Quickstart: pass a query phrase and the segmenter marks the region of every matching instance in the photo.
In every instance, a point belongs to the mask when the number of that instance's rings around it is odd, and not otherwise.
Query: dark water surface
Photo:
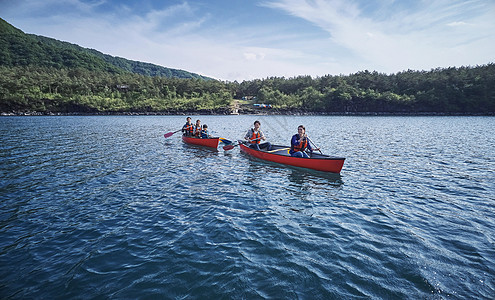
[[[180,128],[185,121],[183,116],[102,116],[98,117],[1,117],[0,123],[0,299],[87,299],[91,298],[254,299],[266,298],[309,299],[494,299],[495,293],[495,117],[389,117],[199,116],[216,134],[229,139],[241,138],[255,119],[259,119],[270,142],[287,145],[298,124],[305,124],[310,137],[325,153],[348,158],[340,175],[308,171],[250,159],[236,149],[226,152],[184,145],[178,133],[165,140],[163,134]]]

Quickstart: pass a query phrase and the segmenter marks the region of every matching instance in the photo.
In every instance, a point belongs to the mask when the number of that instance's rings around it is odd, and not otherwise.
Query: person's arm
[[[260,135],[260,139],[262,140],[266,140],[266,137],[265,137],[263,132],[261,130],[259,131]]]
[[[297,140],[296,135],[293,135],[291,139],[291,148],[289,152],[291,155],[294,151],[294,146],[297,145]]]
[[[251,136],[251,130],[252,129],[248,130],[244,138],[245,140],[249,140]]]

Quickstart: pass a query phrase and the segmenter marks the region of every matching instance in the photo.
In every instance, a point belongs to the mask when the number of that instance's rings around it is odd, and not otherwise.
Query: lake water
[[[328,116],[196,116],[219,136],[234,140],[242,137],[256,119],[260,120],[262,129],[271,143],[287,145],[300,124],[304,124],[310,137],[326,154],[347,157],[341,174],[327,174],[254,160],[239,152],[238,147],[226,152],[219,147],[218,151],[183,144],[178,133],[167,139],[162,134],[182,128],[186,116],[78,116],[74,117],[0,117],[0,299],[126,298],[223,299],[301,298],[307,299],[493,299],[495,295],[495,117],[380,117]]]

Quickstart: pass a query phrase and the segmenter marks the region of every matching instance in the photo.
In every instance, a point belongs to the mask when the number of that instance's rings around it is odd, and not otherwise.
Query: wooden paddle
[[[234,147],[239,146],[240,142],[239,144],[239,141],[237,141],[237,144],[231,145],[223,146],[223,150],[225,150],[225,151],[234,149]]]
[[[230,150],[239,145],[239,141],[238,143],[233,145],[229,145],[223,146],[223,148],[225,151]]]
[[[173,132],[169,132],[164,134],[164,137],[167,138],[178,132],[182,130],[183,129],[179,129],[179,130]]]

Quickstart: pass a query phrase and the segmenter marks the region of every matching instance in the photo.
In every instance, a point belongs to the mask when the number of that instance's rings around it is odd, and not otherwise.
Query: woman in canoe
[[[194,128],[194,136],[198,138],[202,137],[201,136],[202,127],[201,125],[201,121],[198,119],[196,122],[196,124]]]
[[[249,129],[244,138],[249,143],[249,147],[254,149],[257,150],[265,149],[266,147],[267,151],[271,151],[271,143],[267,142],[261,144],[261,140],[266,140],[266,138],[260,128],[261,125],[259,121],[256,120],[254,123],[254,128]]]
[[[305,128],[303,125],[299,125],[298,128],[298,133],[292,136],[291,143],[291,148],[289,152],[291,156],[296,157],[310,158],[310,157],[305,151],[306,149],[310,151],[312,154],[313,150],[318,151],[319,149],[320,148],[312,149],[309,140],[305,132]]]

